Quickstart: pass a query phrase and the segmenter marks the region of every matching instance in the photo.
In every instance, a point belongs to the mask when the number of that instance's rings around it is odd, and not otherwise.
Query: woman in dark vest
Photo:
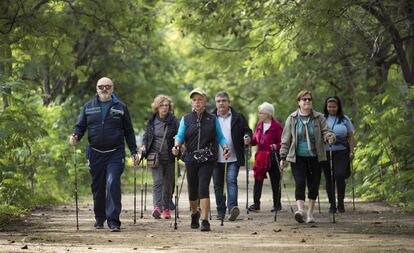
[[[208,221],[208,214],[210,205],[209,192],[209,187],[212,175],[217,159],[217,151],[215,148],[217,139],[223,150],[225,157],[229,157],[229,153],[226,140],[221,130],[219,123],[214,116],[206,111],[207,95],[202,89],[194,89],[190,94],[192,108],[192,112],[186,115],[181,119],[177,135],[175,141],[175,145],[172,150],[174,155],[178,155],[180,145],[185,144],[186,150],[183,157],[187,170],[187,177],[189,196],[191,211],[191,228],[196,229],[200,227],[199,219],[201,215],[201,231],[210,231],[210,225]],[[200,202],[201,214],[198,208],[198,202]]]

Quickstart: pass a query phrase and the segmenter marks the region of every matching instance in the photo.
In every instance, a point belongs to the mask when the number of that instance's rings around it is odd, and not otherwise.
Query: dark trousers
[[[345,194],[346,183],[345,181],[349,164],[349,155],[348,150],[342,150],[338,151],[332,151],[333,165],[334,187],[336,183],[338,205],[343,206]],[[331,176],[330,161],[330,154],[331,153],[327,152],[328,161],[324,162],[323,168],[326,181],[326,190],[330,204],[333,206],[332,182]]]
[[[216,165],[216,162],[208,162],[204,163],[186,163],[187,171],[187,179],[189,195],[189,201],[196,201],[194,200],[209,198],[209,187],[212,176],[213,171]]]
[[[306,184],[308,187],[308,198],[314,200],[318,197],[318,194],[321,176],[321,166],[318,161],[317,157],[304,157],[296,156],[296,163],[291,163],[292,171],[293,176],[295,181],[295,196],[296,200],[305,200]]]
[[[90,170],[89,171],[92,177],[92,182],[91,187],[93,195],[95,219],[98,221],[103,222],[107,220],[108,225],[121,226],[120,217],[122,205],[121,207],[121,189],[120,178],[124,170],[125,153],[124,149],[119,149],[113,152],[107,153],[100,153],[88,147],[87,153],[88,157]]]
[[[269,168],[268,175],[269,175],[272,189],[273,197],[273,207],[281,207],[281,195],[280,178],[281,176],[279,168],[276,161],[273,156],[275,155],[272,152],[271,157],[271,167]],[[254,204],[260,206],[260,201],[262,193],[263,183],[263,181],[257,180],[255,178],[253,196],[254,200]]]

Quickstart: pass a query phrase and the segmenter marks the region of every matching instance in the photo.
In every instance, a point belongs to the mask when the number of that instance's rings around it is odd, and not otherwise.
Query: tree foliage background
[[[54,0],[0,1],[0,87],[2,107],[0,115],[0,210],[26,208],[68,200],[73,194],[73,150],[68,144],[68,138],[82,104],[93,95],[96,82],[102,76],[112,77],[116,84],[115,92],[129,106],[136,131],[141,131],[150,112],[150,104],[156,94],[164,93],[173,97],[177,116],[189,111],[187,93],[194,87],[204,87],[213,96],[219,89],[230,92],[233,106],[250,117],[253,127],[256,120],[256,107],[265,100],[275,105],[277,118],[283,123],[288,113],[296,109],[294,98],[299,89],[306,88],[314,91],[315,109],[322,111],[325,97],[336,94],[342,98],[346,113],[354,122],[358,144],[355,163],[357,194],[363,198],[382,200],[414,210],[414,140],[412,132],[414,119],[414,3],[409,0],[256,0],[252,1],[200,0],[153,1],[137,0]],[[88,192],[89,177],[83,151],[86,144],[84,140],[78,148],[78,165],[82,192]]]

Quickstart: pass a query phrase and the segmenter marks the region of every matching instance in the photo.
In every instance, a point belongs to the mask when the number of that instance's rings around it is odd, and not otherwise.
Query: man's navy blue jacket
[[[82,137],[87,129],[88,131],[88,141],[90,146],[96,149],[103,151],[115,149],[124,148],[124,137],[132,154],[137,153],[137,149],[133,127],[127,106],[114,95],[112,95],[112,103],[104,119],[102,119],[101,109],[98,98],[99,98],[97,94],[96,97],[87,102],[83,107],[83,108],[73,131],[78,137],[78,142]]]

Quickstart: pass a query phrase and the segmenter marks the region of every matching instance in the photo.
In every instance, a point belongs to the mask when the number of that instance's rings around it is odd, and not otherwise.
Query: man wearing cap
[[[207,95],[203,90],[196,88],[190,92],[190,96],[192,108],[192,112],[186,115],[181,119],[177,135],[175,141],[175,145],[172,150],[173,154],[178,155],[180,146],[185,142],[186,150],[183,157],[187,170],[187,177],[189,196],[191,211],[191,228],[196,229],[200,227],[199,219],[202,218],[201,227],[201,231],[210,231],[210,224],[208,220],[208,214],[210,205],[209,192],[209,187],[213,171],[216,165],[218,150],[217,152],[216,138],[219,144],[223,149],[224,156],[229,157],[230,153],[228,149],[227,142],[221,130],[220,125],[215,116],[206,111]],[[198,202],[200,202],[201,214],[198,208]]]
[[[244,116],[232,108],[230,104],[230,99],[228,93],[221,91],[216,94],[215,99],[216,108],[213,112],[213,115],[216,115],[223,133],[227,141],[231,156],[227,160],[228,164],[226,173],[227,197],[227,206],[230,215],[229,220],[234,222],[240,213],[238,206],[238,190],[237,179],[240,166],[245,166],[244,150],[244,146],[250,144],[252,134],[252,130],[250,129]],[[226,160],[221,150],[219,149],[217,166],[214,170],[213,175],[214,186],[216,201],[218,215],[217,219],[224,219],[226,212],[226,204],[223,198],[223,189],[225,172],[224,169]]]
[[[73,131],[70,141],[71,145],[75,145],[79,142],[87,129],[89,145],[86,152],[90,169],[89,170],[92,177],[92,189],[94,204],[95,222],[94,227],[97,229],[103,229],[105,220],[111,232],[119,232],[121,224],[119,216],[121,212],[121,190],[120,177],[124,170],[125,156],[124,138],[126,140],[133,159],[134,164],[138,163],[139,158],[137,154],[137,149],[134,132],[127,106],[116,97],[113,93],[114,85],[111,79],[104,77],[98,80],[96,87],[97,95],[84,105]]]

